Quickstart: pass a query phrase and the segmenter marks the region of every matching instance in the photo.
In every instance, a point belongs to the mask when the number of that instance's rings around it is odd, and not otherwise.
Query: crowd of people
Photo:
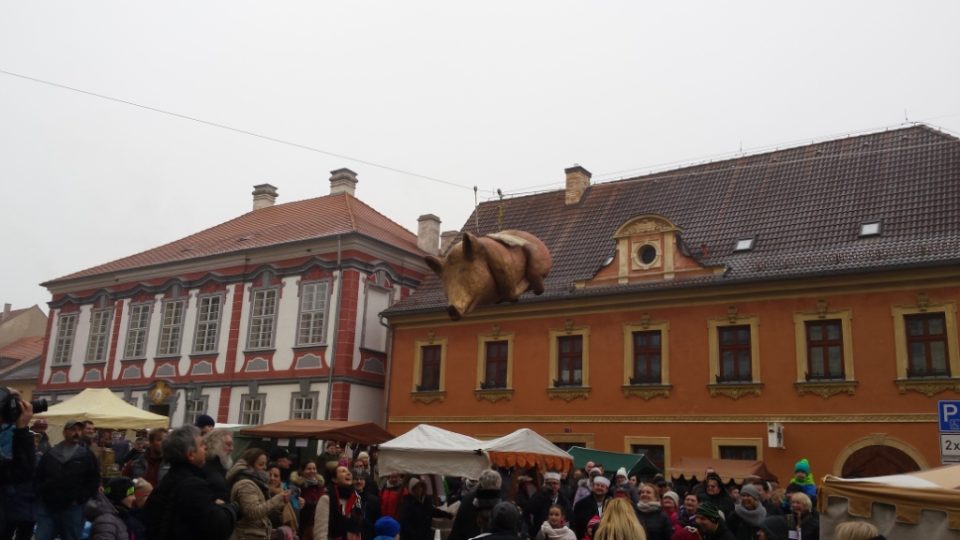
[[[676,487],[660,475],[645,483],[622,468],[608,475],[602,464],[589,462],[583,468],[565,472],[487,469],[477,480],[388,474],[380,485],[369,452],[345,453],[339,442],[328,441],[321,456],[298,463],[285,449],[248,448],[235,459],[231,431],[216,428],[212,418],[202,415],[195,424],[173,429],[155,429],[132,442],[113,448],[111,474],[104,474],[104,444],[92,422],[70,421],[63,426],[63,441],[51,446],[39,419],[29,431],[30,407],[26,408],[12,430],[13,454],[3,467],[4,502],[0,516],[0,540],[52,539],[135,540],[236,539],[285,540],[434,540],[437,520],[448,525],[447,540],[518,540],[676,540],[819,539],[819,518],[815,508],[816,490],[807,460],[797,462],[792,480],[782,489],[756,477],[737,485],[728,484],[713,470],[706,471],[702,482]],[[846,522],[834,532],[839,540],[882,539],[870,524]]]

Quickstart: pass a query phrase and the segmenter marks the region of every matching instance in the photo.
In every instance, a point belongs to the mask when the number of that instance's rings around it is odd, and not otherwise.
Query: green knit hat
[[[703,502],[698,508],[695,515],[700,515],[705,517],[716,523],[725,518],[719,508],[712,503],[708,502]]]
[[[795,472],[802,472],[808,475],[810,474],[810,465],[807,459],[803,458],[795,464]]]

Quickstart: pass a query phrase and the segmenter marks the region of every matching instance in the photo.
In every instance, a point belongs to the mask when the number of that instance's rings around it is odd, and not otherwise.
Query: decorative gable
[[[576,283],[579,288],[587,287],[631,284],[643,281],[663,280],[667,281],[685,277],[703,276],[722,272],[722,267],[706,267],[684,251],[679,235],[681,231],[670,220],[658,215],[648,214],[631,218],[618,228],[613,237],[615,244],[615,251],[613,255],[592,279]]]

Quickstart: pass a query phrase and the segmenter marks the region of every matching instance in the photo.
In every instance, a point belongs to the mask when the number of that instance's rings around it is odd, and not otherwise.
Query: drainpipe
[[[328,359],[329,371],[327,383],[327,395],[324,419],[330,420],[332,400],[332,387],[335,363],[336,343],[338,337],[340,318],[341,305],[342,301],[343,275],[341,239],[341,235],[337,235],[337,267],[338,271],[337,284],[337,310],[334,323],[333,337],[328,348]]]

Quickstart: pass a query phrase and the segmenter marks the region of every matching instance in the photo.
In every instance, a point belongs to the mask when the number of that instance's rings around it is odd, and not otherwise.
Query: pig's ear
[[[442,261],[438,257],[431,255],[424,257],[424,259],[429,268],[435,272],[439,276],[441,276],[443,267]]]
[[[472,261],[482,250],[482,246],[477,237],[468,232],[465,232],[462,241],[464,258],[468,261]]]

